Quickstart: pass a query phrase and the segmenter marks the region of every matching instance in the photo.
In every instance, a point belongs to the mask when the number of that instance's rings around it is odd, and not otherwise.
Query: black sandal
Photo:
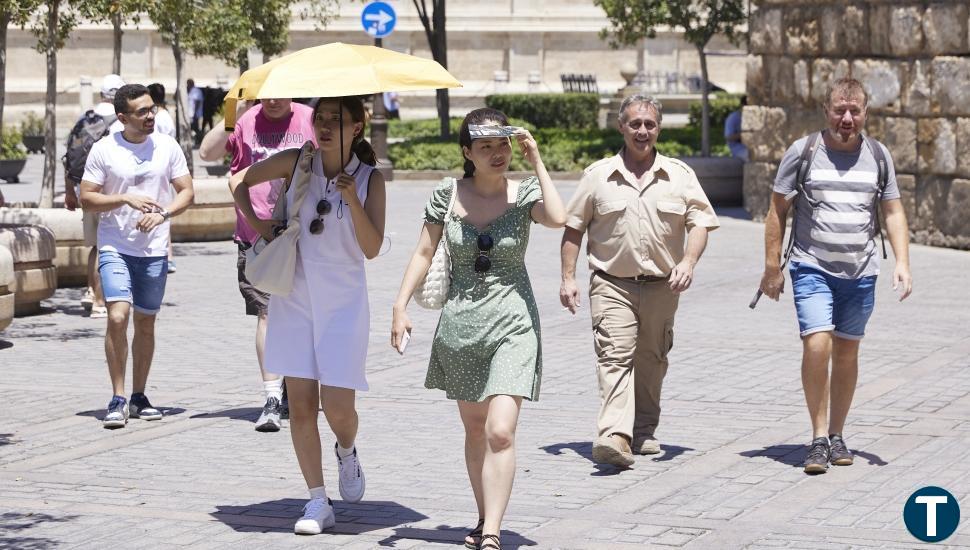
[[[499,535],[491,534],[482,535],[482,541],[479,547],[481,549],[489,548],[497,550],[501,550],[501,545]]]
[[[484,518],[480,518],[475,528],[466,535],[464,543],[465,548],[472,550],[477,550],[481,544],[482,532],[485,520]],[[472,538],[472,542],[469,542],[468,538]]]

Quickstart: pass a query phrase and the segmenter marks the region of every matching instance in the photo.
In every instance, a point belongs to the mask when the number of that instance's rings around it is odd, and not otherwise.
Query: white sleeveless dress
[[[369,307],[364,263],[365,257],[358,244],[349,207],[341,202],[341,196],[333,180],[328,180],[323,174],[319,150],[313,158],[311,180],[300,213],[301,232],[298,242],[298,257],[293,288],[288,296],[270,296],[265,356],[265,370],[279,375],[317,380],[323,385],[367,391],[365,367],[369,329]],[[344,172],[355,176],[357,194],[362,204],[366,202],[369,180],[374,169],[353,155]],[[323,217],[324,231],[316,236],[309,231],[310,222],[317,218],[316,205],[325,196],[332,205],[331,212]],[[292,208],[293,187],[287,193],[288,207]]]

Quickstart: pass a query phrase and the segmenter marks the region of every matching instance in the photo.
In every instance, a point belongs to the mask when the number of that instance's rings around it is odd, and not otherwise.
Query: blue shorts
[[[845,279],[832,276],[810,265],[792,262],[790,269],[794,299],[801,337],[818,332],[833,331],[834,335],[844,339],[861,340],[874,305],[876,275],[855,279]]]
[[[123,254],[113,251],[101,250],[99,254],[99,270],[105,301],[110,302],[124,301],[132,304],[137,312],[148,315],[155,315],[160,309],[166,285],[168,269],[168,257],[140,257]]]

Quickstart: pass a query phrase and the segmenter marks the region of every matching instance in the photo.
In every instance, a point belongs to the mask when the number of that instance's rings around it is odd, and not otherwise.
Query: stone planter
[[[43,153],[45,146],[45,136],[41,135],[22,135],[22,142],[29,153]]]
[[[19,183],[19,175],[25,167],[26,159],[14,160],[0,160],[0,178],[10,183]]]
[[[13,257],[9,249],[4,246],[0,246],[0,331],[4,330],[11,322],[14,316],[15,303],[14,287],[15,277]]]
[[[230,168],[228,165],[219,164],[221,165],[203,165],[208,175],[212,177],[221,177],[226,175]]]
[[[682,157],[678,158],[693,169],[705,193],[712,204],[716,206],[742,206],[742,195],[744,161],[731,157]]]
[[[52,232],[56,241],[56,252],[53,263],[57,270],[57,284],[59,288],[67,287],[86,286],[87,276],[87,263],[89,248],[84,245],[82,217],[82,210],[69,211],[62,208],[41,209],[37,208],[0,208],[0,224],[29,225],[43,225]]]
[[[235,230],[236,219],[235,208],[226,178],[200,178],[193,181],[195,196],[194,205],[178,216],[173,218],[171,224],[171,231],[174,242],[186,242],[230,240]]]
[[[36,313],[40,310],[40,302],[52,296],[57,288],[57,273],[53,262],[56,251],[54,234],[46,227],[34,225],[0,225],[0,245],[7,247],[12,252],[14,273],[15,315],[20,316]]]

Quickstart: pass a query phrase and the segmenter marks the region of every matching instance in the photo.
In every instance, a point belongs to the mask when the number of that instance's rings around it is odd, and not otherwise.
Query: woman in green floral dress
[[[472,138],[469,125],[508,126],[506,115],[493,109],[478,109],[468,114],[460,127],[459,143],[466,162],[463,179],[446,178],[434,192],[425,209],[423,228],[394,306],[391,343],[396,349],[412,327],[405,308],[428,269],[440,238],[446,237],[451,259],[451,284],[432,347],[425,387],[445,390],[447,397],[456,400],[465,430],[466,463],[480,522],[464,541],[468,548],[499,548],[500,525],[510,496],[515,467],[514,437],[522,399],[537,400],[541,376],[541,351],[538,313],[524,261],[531,222],[558,229],[565,223],[565,207],[542,162],[535,139],[522,128],[512,137],[528,162],[534,167],[536,175],[518,183],[505,177],[512,157],[512,145],[510,137]],[[446,215],[453,192],[457,192],[450,216]]]

